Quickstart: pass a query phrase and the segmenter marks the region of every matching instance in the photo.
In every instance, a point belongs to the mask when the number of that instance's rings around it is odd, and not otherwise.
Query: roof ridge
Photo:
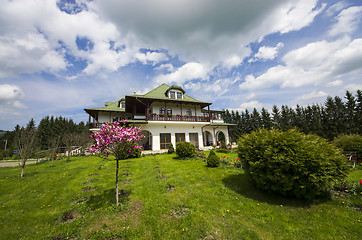
[[[170,87],[168,84],[164,83],[160,85],[155,88],[154,88],[146,93],[142,95],[140,93],[139,96],[144,96],[148,94],[157,90],[165,85],[165,86]]]

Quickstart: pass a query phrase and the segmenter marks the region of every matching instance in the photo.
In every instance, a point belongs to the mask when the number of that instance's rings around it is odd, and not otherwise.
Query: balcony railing
[[[190,116],[172,115],[154,114],[150,114],[147,120],[150,121],[175,121],[194,122],[210,122],[210,118],[206,116]],[[90,128],[101,128],[103,123],[105,122],[92,122],[88,124],[90,125]],[[131,121],[133,120],[128,120]]]
[[[210,118],[209,117],[201,116],[195,116],[177,115],[173,115],[155,114],[151,114],[148,116],[148,120],[151,121],[177,121],[196,122],[209,122],[210,120]]]

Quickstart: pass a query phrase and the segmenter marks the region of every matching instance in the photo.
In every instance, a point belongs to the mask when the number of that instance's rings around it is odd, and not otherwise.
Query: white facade
[[[141,142],[145,150],[160,151],[166,150],[171,142],[175,149],[177,142],[184,141],[193,143],[198,149],[204,149],[213,145],[217,145],[222,141],[229,145],[228,125],[223,122],[221,115],[222,111],[210,111],[209,108],[210,103],[200,102],[188,96],[177,86],[174,88],[164,84],[144,95],[135,95],[127,96],[119,101],[107,103],[105,107],[90,109],[85,109],[96,121],[90,131],[97,131],[101,123],[119,121],[122,119],[127,119],[136,126],[141,126],[146,137]]]

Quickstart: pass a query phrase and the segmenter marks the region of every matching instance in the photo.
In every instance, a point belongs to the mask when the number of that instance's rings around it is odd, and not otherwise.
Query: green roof
[[[184,92],[184,91],[181,87],[174,85],[171,87],[165,83],[143,95],[140,95],[134,94],[127,97],[147,98],[150,99],[164,100],[182,102],[201,103],[205,104],[206,105],[211,105],[211,103],[203,102],[195,99],[191,97],[186,94],[183,94],[183,99],[172,99],[167,96],[167,92],[172,89],[180,90]]]
[[[104,107],[93,108],[85,109],[86,112],[88,110],[93,111],[91,110],[96,111],[112,111],[121,112],[125,112],[125,109],[124,108],[120,108],[119,105],[119,101],[115,101],[117,102],[107,102],[105,103],[105,107]]]

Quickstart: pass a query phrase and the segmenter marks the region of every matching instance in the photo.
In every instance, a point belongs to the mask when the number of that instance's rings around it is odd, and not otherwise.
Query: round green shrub
[[[175,151],[172,143],[170,143],[168,148],[168,152],[166,153],[171,154],[175,152],[173,151]]]
[[[276,129],[268,130],[264,129],[260,129],[250,134],[242,136],[239,140],[238,145],[238,153],[239,157],[242,161],[243,168],[253,183],[260,189],[279,193],[283,195],[309,199],[314,197],[333,188],[334,185],[342,181],[347,175],[350,169],[345,158],[336,147],[329,143],[324,139],[315,135],[306,135],[301,133],[294,129],[289,130],[284,132]]]
[[[207,161],[207,167],[218,167],[220,165],[220,161],[219,157],[215,154],[215,152],[211,150],[208,157],[207,158],[206,163]]]
[[[196,153],[196,148],[192,143],[186,142],[180,142],[176,144],[176,153],[178,156],[178,157],[182,159],[187,158],[193,157]]]

